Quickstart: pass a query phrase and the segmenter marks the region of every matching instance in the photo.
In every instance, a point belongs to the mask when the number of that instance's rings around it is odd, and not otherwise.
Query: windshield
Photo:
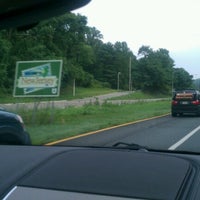
[[[0,124],[0,128],[6,126],[9,131],[5,133],[5,129],[2,129],[3,135],[0,140],[10,140],[6,143],[13,142],[7,136],[13,129],[20,134],[20,144],[70,146],[119,147],[123,144],[150,149],[161,150],[200,152],[199,140],[200,130],[199,118],[200,112],[199,92],[200,86],[199,60],[198,56],[200,49],[200,30],[198,24],[200,5],[198,0],[194,1],[126,0],[114,0],[104,1],[92,0],[89,4],[65,14],[45,20],[27,27],[4,29],[0,30],[0,102],[2,110],[16,114],[16,123],[4,119]],[[8,114],[3,114],[2,119],[7,118]]]

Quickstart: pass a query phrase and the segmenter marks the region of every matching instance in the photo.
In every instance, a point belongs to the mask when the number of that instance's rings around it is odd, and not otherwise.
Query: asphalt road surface
[[[92,133],[88,135],[65,141],[61,142],[56,145],[79,146],[111,146],[118,142],[135,143],[155,149],[170,150],[180,150],[187,151],[200,152],[200,117],[195,116],[191,115],[192,116],[172,117],[168,115],[161,117],[147,120],[140,122],[117,127],[106,130],[101,131]]]

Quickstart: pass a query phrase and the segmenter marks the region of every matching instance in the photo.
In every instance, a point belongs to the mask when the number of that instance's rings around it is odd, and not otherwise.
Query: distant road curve
[[[145,101],[155,101],[166,100],[162,98],[154,99],[150,99],[130,100],[108,100],[111,98],[115,97],[124,96],[132,93],[135,91],[124,91],[122,92],[115,92],[107,94],[91,97],[80,99],[71,100],[45,101],[36,102],[24,103],[16,103],[4,104],[0,104],[0,107],[4,108],[7,110],[12,111],[16,111],[19,109],[31,109],[29,110],[35,109],[54,108],[58,108],[63,109],[71,106],[78,107],[82,106],[89,103],[93,104],[97,102],[101,104],[105,102],[105,101],[109,103],[116,104],[120,104],[127,103],[131,104],[140,101],[144,102]]]

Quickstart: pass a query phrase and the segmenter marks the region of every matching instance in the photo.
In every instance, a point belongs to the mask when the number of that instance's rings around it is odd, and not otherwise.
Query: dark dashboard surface
[[[195,159],[190,160],[181,156],[170,156],[169,154],[118,149],[98,148],[52,147],[45,147],[7,146],[0,146],[0,157],[2,161],[0,165],[0,198],[5,197],[14,187],[29,188],[38,188],[56,191],[63,191],[103,195],[133,198],[152,199],[190,199],[194,194],[194,183],[199,182],[199,161]]]

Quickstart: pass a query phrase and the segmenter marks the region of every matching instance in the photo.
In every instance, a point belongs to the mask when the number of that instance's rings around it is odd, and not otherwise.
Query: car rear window
[[[197,98],[197,94],[196,93],[188,92],[187,93],[185,92],[183,93],[176,93],[174,97],[174,100],[196,100]]]

